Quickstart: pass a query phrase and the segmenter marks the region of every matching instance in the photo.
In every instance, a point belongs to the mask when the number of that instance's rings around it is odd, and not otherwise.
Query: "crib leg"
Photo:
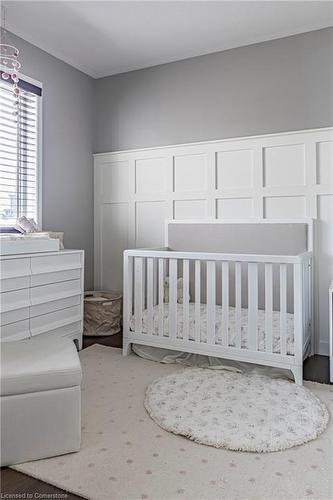
[[[130,354],[131,350],[131,342],[129,340],[123,339],[123,356],[126,356]]]
[[[295,383],[298,385],[303,385],[303,366],[296,366],[291,370],[294,376]]]

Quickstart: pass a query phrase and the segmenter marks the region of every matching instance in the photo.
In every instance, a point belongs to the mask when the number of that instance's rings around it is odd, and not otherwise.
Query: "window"
[[[18,117],[14,115],[16,108],[11,84],[0,78],[0,226],[13,226],[17,218],[24,215],[29,218],[33,218],[39,224],[39,190],[40,136],[41,87],[22,79],[19,83],[20,92]]]

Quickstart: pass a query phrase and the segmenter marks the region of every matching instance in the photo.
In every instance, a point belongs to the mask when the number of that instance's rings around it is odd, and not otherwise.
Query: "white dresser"
[[[1,341],[17,340],[38,335],[66,336],[78,342],[78,347],[82,349],[83,313],[84,276],[84,252],[80,250],[62,250],[63,251],[0,256],[0,335]]]

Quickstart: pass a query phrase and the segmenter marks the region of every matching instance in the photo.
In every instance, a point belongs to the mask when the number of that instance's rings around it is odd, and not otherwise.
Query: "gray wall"
[[[100,152],[251,135],[329,126],[333,125],[333,28],[328,28],[312,32],[217,53],[100,79],[95,82],[95,107],[94,152]]]
[[[150,68],[101,79],[95,80],[12,34],[11,39],[21,50],[23,73],[42,82],[44,90],[43,105],[43,229],[64,230],[66,248],[84,248],[86,254],[86,287],[91,288],[93,281],[93,176],[91,151],[100,152],[131,148],[152,146],[328,126],[333,125],[333,105],[332,101],[333,83],[332,69],[333,61],[333,28],[313,32]]]
[[[18,37],[10,35],[11,41],[16,44],[21,53],[22,73],[43,83],[43,157],[42,161],[43,191],[43,229],[64,231],[66,248],[85,249],[86,273],[86,287],[91,287],[93,282],[93,183],[92,160],[92,133],[93,79]]]

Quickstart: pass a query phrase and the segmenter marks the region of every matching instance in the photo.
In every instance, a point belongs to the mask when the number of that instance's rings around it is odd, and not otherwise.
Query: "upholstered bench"
[[[66,338],[54,338],[41,336],[13,342],[1,343],[0,394],[1,428],[1,466],[14,464],[78,451],[80,447],[81,429],[81,370],[80,361],[73,341]]]

